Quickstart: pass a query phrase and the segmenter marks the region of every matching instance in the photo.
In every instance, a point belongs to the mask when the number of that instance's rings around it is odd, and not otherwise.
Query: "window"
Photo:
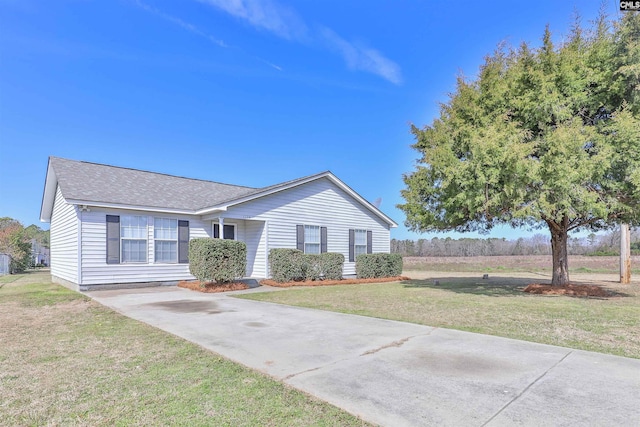
[[[321,240],[320,237],[320,226],[304,225],[304,253],[309,254],[321,254],[320,247]]]
[[[121,262],[142,263],[147,262],[147,216],[122,216],[120,219],[120,228],[121,246],[122,250],[121,255]]]
[[[177,219],[159,218],[154,218],[154,244],[155,262],[166,263],[176,263],[178,260],[178,223]]]
[[[354,251],[356,259],[358,255],[367,253],[367,230],[360,230],[356,229],[354,232]]]
[[[349,262],[355,262],[358,255],[363,254],[371,254],[373,249],[372,240],[372,230],[349,229]]]
[[[326,253],[327,251],[327,227],[316,226],[312,225],[296,225],[296,248],[305,253],[315,254]]]
[[[147,263],[148,244],[147,216],[130,216],[106,215],[106,264],[135,263]],[[179,263],[188,263],[189,231],[189,221],[164,218],[154,218],[154,257],[156,262]]]

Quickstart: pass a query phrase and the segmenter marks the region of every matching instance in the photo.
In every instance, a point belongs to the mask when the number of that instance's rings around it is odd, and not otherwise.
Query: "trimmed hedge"
[[[243,242],[231,240],[208,238],[199,238],[190,240],[189,245],[189,267],[190,273],[203,283],[214,280],[217,282],[228,282],[245,275],[247,255],[246,244]]]
[[[321,280],[322,276],[321,263],[321,254],[301,254],[301,269],[303,273],[301,280],[310,281],[314,281]]]
[[[344,256],[338,253],[304,254],[301,250],[294,249],[276,248],[269,251],[269,261],[272,279],[281,283],[293,281],[314,280],[337,280],[342,279],[342,275],[344,260]]]
[[[361,254],[356,257],[356,274],[358,278],[375,278],[400,276],[402,274],[403,264],[403,260],[401,254],[376,253],[374,254]]]
[[[304,255],[302,251],[295,249],[283,249],[271,249],[269,252],[269,261],[271,276],[276,282],[285,282],[297,280],[303,280],[306,274],[302,259]]]
[[[324,280],[338,280],[342,279],[343,269],[345,258],[343,254],[337,253],[328,252],[319,255],[319,261],[320,269]]]

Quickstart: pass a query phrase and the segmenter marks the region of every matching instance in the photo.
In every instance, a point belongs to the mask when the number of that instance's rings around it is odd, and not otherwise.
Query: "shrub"
[[[338,280],[342,279],[343,266],[344,262],[344,255],[337,253],[324,253],[320,254],[307,254],[303,255],[303,270],[305,274],[305,280]]]
[[[361,254],[356,257],[356,273],[358,278],[369,278],[392,277],[402,275],[403,262],[401,254],[374,253],[376,254]]]
[[[271,276],[275,281],[281,282],[285,282],[297,280],[303,280],[306,274],[304,270],[302,259],[304,255],[302,251],[295,249],[290,249],[278,248],[276,249],[271,249],[269,253],[269,261]]]
[[[323,278],[327,280],[338,280],[342,279],[343,268],[344,262],[344,255],[339,253],[332,253],[328,252],[320,255],[320,269],[322,273]]]
[[[620,252],[619,249],[605,248],[600,248],[586,255],[591,256],[620,256]]]
[[[306,280],[308,281],[325,279],[338,280],[342,278],[344,256],[338,253],[304,254],[301,250],[293,249],[276,248],[271,250],[269,254],[269,260],[272,279],[281,283],[285,282]]]
[[[302,270],[305,281],[314,281],[322,279],[321,258],[321,254],[303,254],[301,258],[302,266]]]
[[[217,282],[228,282],[245,275],[246,267],[246,243],[237,241],[208,238],[192,239],[189,243],[189,269],[192,275],[203,283],[213,280]]]

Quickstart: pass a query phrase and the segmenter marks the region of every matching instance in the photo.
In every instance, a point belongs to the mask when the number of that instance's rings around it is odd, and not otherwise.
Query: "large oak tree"
[[[569,283],[567,252],[568,233],[577,229],[595,230],[613,227],[623,221],[637,226],[640,222],[640,13],[628,13],[615,22],[602,16],[587,30],[582,29],[577,20],[566,40],[554,46],[549,29],[545,30],[541,46],[535,49],[524,43],[518,48],[499,47],[495,53],[487,57],[475,80],[458,77],[456,90],[441,107],[440,116],[423,129],[411,126],[416,141],[413,147],[421,154],[414,171],[403,176],[407,188],[401,191],[406,203],[397,206],[406,213],[406,224],[412,231],[487,231],[497,224],[508,224],[515,227],[548,227],[551,237],[553,260],[552,284],[561,285]]]

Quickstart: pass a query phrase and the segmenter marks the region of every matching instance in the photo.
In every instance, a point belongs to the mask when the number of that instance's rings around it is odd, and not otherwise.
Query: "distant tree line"
[[[504,238],[466,238],[454,239],[450,237],[412,240],[408,239],[404,240],[391,239],[391,252],[407,256],[459,257],[468,256],[538,255],[551,255],[551,243],[548,236],[541,234],[536,234],[530,237],[523,237],[513,240],[508,240]],[[592,233],[585,237],[570,237],[568,241],[568,253],[574,255],[590,255],[617,256],[620,252],[620,233],[618,229],[607,233],[598,235]],[[636,229],[631,231],[631,247],[633,255],[640,255],[640,231]]]

